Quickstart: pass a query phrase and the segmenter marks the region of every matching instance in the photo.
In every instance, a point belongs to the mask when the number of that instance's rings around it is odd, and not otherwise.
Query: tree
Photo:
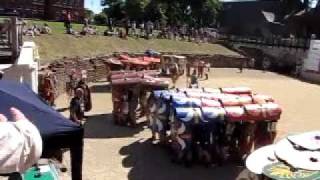
[[[99,25],[103,25],[106,24],[107,20],[107,15],[106,14],[102,12],[103,13],[101,13],[94,15],[94,20],[95,24]]]
[[[85,8],[84,15],[85,13],[85,18],[92,19],[93,19],[95,14],[94,13],[92,10]]]
[[[103,11],[107,16],[116,20],[122,20],[125,16],[125,8],[124,10],[125,4],[123,0],[106,0],[106,2],[107,8],[104,8]]]
[[[161,2],[161,0],[151,0],[147,6],[145,8],[144,19],[154,21],[165,22],[167,21],[167,17],[165,13],[166,13],[167,8],[166,4]]]
[[[127,15],[129,19],[138,20],[143,20],[145,11],[145,9],[150,2],[150,0],[127,0],[125,3],[125,9],[126,15]]]
[[[146,21],[150,20],[155,21],[168,21],[171,25],[184,24],[186,23],[191,25],[196,24],[204,26],[210,25],[214,23],[221,8],[221,4],[219,0],[124,0],[104,0],[104,4],[108,6],[104,11],[108,16],[117,20],[121,20],[125,18],[138,21]]]

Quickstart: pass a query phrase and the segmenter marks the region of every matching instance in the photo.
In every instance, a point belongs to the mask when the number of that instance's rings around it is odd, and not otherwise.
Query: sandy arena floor
[[[93,108],[92,112],[88,113],[89,118],[85,125],[85,136],[83,172],[84,180],[175,180],[179,179],[184,180],[230,180],[239,179],[244,180],[244,172],[242,168],[229,165],[223,167],[207,168],[197,165],[191,168],[187,168],[177,165],[171,163],[169,157],[164,150],[157,146],[151,145],[148,139],[151,136],[149,130],[142,126],[136,129],[114,126],[111,118],[112,106],[110,88],[106,83],[97,83],[92,86],[93,96]],[[208,81],[200,81],[202,87],[214,87],[247,86],[252,88],[256,92],[272,95],[283,108],[283,114],[278,126],[278,138],[283,137],[289,133],[302,132],[312,130],[320,129],[320,121],[318,115],[320,100],[320,86],[304,82],[273,73],[250,70],[245,70],[242,74],[238,73],[238,69],[212,69]],[[64,108],[68,106],[67,98],[64,96],[60,96],[57,102],[59,108]],[[179,87],[186,87],[186,80],[183,78],[179,80]],[[70,179],[69,171],[63,175],[66,180]],[[70,159],[66,157],[66,164]],[[63,113],[68,116],[68,111]]]

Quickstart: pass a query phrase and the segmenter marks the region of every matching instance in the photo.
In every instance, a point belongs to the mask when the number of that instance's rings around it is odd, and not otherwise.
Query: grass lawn
[[[198,44],[190,42],[174,41],[175,40],[156,39],[150,40],[129,38],[128,40],[124,40],[117,37],[108,37],[100,35],[96,36],[87,36],[79,38],[64,33],[65,31],[64,26],[62,22],[49,22],[33,20],[28,20],[29,25],[34,23],[41,25],[45,22],[50,26],[54,33],[50,35],[44,35],[34,38],[26,38],[35,41],[38,46],[42,64],[57,59],[64,57],[77,57],[75,56],[83,57],[101,55],[117,52],[143,52],[147,49],[153,49],[162,52],[171,52],[195,54],[214,54],[237,55],[238,54],[218,44]],[[82,24],[73,24],[73,28],[78,31],[82,28]],[[99,32],[102,32],[107,28],[104,26],[97,26]]]

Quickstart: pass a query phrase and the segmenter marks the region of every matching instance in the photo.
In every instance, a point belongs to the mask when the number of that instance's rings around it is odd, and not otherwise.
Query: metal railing
[[[0,54],[6,56],[10,56],[11,63],[15,63],[13,62],[18,58],[20,51],[21,48],[23,44],[23,23],[16,17],[18,16],[5,16],[7,17],[2,17],[0,21]]]
[[[226,35],[220,35],[219,39],[225,41],[236,43],[250,44],[258,46],[262,46],[281,47],[292,48],[308,50],[310,46],[310,39],[298,38],[291,38],[271,37],[256,37],[242,36],[232,35],[228,35],[224,34]]]

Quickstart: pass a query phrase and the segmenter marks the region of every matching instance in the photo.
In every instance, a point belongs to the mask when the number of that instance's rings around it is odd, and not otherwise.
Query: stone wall
[[[187,57],[188,61],[190,61],[192,62],[201,60],[205,62],[209,62],[211,65],[211,67],[220,68],[239,68],[244,62],[248,61],[248,58],[241,56],[234,56],[216,55],[183,55]]]
[[[67,83],[69,79],[69,75],[73,69],[77,71],[77,73],[81,74],[81,70],[86,70],[87,72],[87,81],[90,82],[95,82],[99,80],[103,79],[107,77],[107,73],[106,66],[104,62],[106,58],[109,58],[109,56],[103,56],[105,57],[85,58],[66,58],[54,61],[55,62],[42,66],[40,69],[39,82],[41,82],[41,80],[44,74],[48,71],[50,71],[55,75],[57,82],[56,86],[58,95],[65,92],[66,86]]]
[[[105,64],[105,60],[115,55],[107,55],[103,56],[91,58],[66,58],[54,61],[50,64],[45,65],[40,68],[40,83],[43,76],[47,71],[51,71],[56,76],[57,82],[57,88],[58,94],[64,93],[66,88],[66,84],[69,80],[68,75],[71,73],[72,69],[76,69],[78,71],[83,70],[87,70],[87,78],[88,82],[95,82],[102,79],[106,78],[108,73]],[[214,55],[180,54],[181,55],[186,56],[188,61],[193,61],[202,60],[206,62],[210,62],[212,67],[223,68],[239,68],[243,62],[247,60],[247,58],[240,56],[234,56]],[[138,54],[129,54],[133,56]]]

